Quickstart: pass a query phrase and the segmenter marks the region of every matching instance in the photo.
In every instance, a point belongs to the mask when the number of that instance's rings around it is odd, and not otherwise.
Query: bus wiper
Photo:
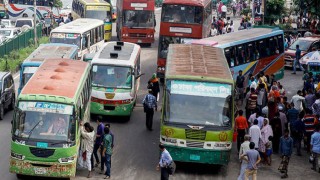
[[[28,142],[34,130],[40,123],[41,122],[44,120],[40,120],[36,123],[38,124],[34,124],[36,125],[30,130],[29,135],[26,142]]]
[[[58,141],[60,142],[51,143],[51,145],[64,144],[64,143],[69,144],[73,142],[70,141]]]

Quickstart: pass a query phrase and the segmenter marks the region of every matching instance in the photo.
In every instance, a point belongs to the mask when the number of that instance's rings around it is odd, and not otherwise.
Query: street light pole
[[[34,5],[33,3],[34,7],[34,28],[33,26],[34,30],[34,45],[37,46],[37,27],[35,26],[37,26],[36,22],[37,14],[37,9],[36,4],[37,0],[34,0]]]

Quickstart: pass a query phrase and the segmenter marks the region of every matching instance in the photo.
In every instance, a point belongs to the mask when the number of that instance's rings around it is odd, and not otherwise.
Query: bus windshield
[[[92,86],[110,88],[112,88],[131,89],[132,85],[132,69],[129,67],[114,66],[106,65],[93,65],[92,69],[93,75]]]
[[[29,80],[36,71],[38,68],[39,67],[24,67],[22,79],[21,85],[22,83],[22,87],[24,87],[24,86]]]
[[[299,45],[299,49],[302,51],[308,51],[309,48],[313,42],[313,41],[304,40],[300,39],[296,40],[289,48],[289,49],[294,50],[296,50],[296,45]]]
[[[231,85],[225,84],[202,82],[180,81],[172,80],[167,83],[167,88],[165,113],[165,117],[167,122],[188,124],[193,125],[218,126],[231,126]]]
[[[203,19],[203,8],[199,6],[195,6],[177,5],[163,5],[162,8],[162,17],[161,21],[164,22],[180,23],[189,24],[201,24]]]
[[[19,111],[20,112],[16,113],[14,127],[13,131],[16,136],[22,138],[41,140],[45,141],[49,140],[70,141],[74,141],[75,135],[75,121],[72,115],[73,113],[73,106],[55,103],[43,102],[34,102],[20,101],[18,107],[19,105]]]
[[[86,18],[90,18],[97,19],[109,22],[111,21],[111,12],[106,10],[109,7],[105,6],[87,6],[86,14]],[[95,7],[99,7],[100,8],[95,8]]]
[[[167,56],[169,44],[185,44],[192,43],[190,42],[194,39],[190,38],[177,37],[161,36],[160,36],[159,42],[159,57],[162,58],[166,58]]]
[[[68,33],[52,33],[50,38],[50,42],[53,43],[59,43],[68,44],[77,45],[80,49],[81,45],[81,38],[80,34]]]
[[[124,13],[124,17],[123,22],[124,20],[124,26],[126,26],[132,28],[145,28],[154,27],[154,13],[153,11],[149,11],[131,10],[125,10]]]

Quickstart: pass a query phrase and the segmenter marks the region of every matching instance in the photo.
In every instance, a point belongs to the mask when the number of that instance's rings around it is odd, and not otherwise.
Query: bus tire
[[[0,106],[0,120],[3,120],[4,118],[4,110],[5,112],[4,107],[2,103]]]

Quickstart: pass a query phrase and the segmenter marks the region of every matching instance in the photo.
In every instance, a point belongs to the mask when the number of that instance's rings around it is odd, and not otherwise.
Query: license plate
[[[138,43],[142,43],[142,40],[138,40]]]
[[[34,168],[35,174],[46,174],[47,171],[46,168]]]
[[[199,161],[200,160],[200,156],[199,155],[195,155],[191,154],[190,156],[190,160]]]

